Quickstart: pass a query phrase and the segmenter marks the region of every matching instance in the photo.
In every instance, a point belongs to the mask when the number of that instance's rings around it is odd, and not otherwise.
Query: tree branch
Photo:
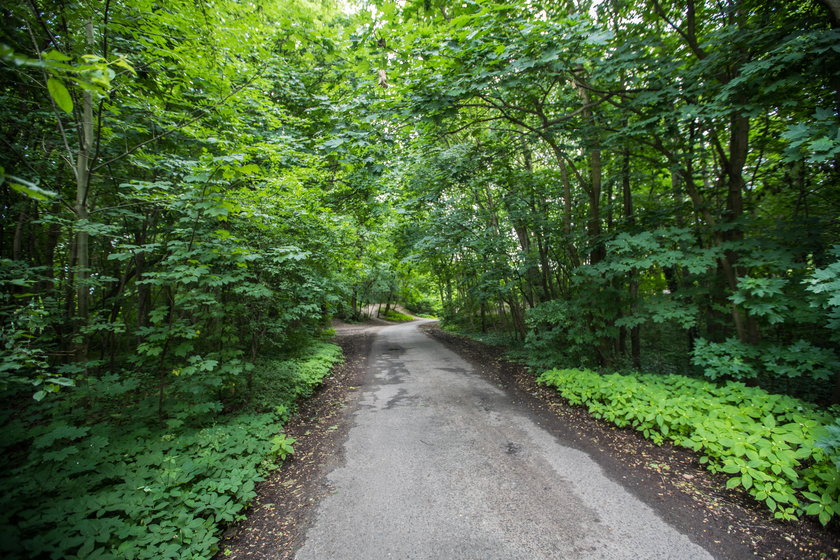
[[[263,69],[260,69],[256,74],[239,87],[232,91],[221,99],[214,105],[201,110],[201,112],[169,129],[157,134],[146,140],[141,142],[130,148],[129,148],[119,155],[111,158],[95,166],[91,170],[91,174],[104,167],[125,157],[133,153],[142,147],[175,133],[209,115],[212,110],[224,104],[230,98],[247,88],[261,74]]]
[[[688,4],[688,25],[689,33],[685,32],[670,19],[668,17],[658,0],[652,0],[654,11],[659,16],[675,31],[684,39],[691,50],[700,60],[706,58],[707,54],[700,46],[696,39],[695,30],[694,1],[690,0]]]

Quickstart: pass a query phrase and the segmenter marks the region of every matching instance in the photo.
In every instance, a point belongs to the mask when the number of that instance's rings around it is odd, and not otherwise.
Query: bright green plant
[[[807,286],[806,290],[815,295],[810,305],[824,312],[827,319],[827,325],[830,329],[835,342],[840,341],[840,246],[836,245],[832,247],[831,253],[834,258],[827,266],[815,270],[804,282]]]
[[[734,338],[730,338],[720,343],[711,342],[701,339],[696,342],[692,357],[692,363],[702,368],[706,377],[713,380],[721,378],[735,379],[737,380],[755,378],[759,374],[754,363],[758,357],[758,351],[751,346],[743,344]]]
[[[0,550],[8,559],[47,555],[65,558],[115,557],[139,559],[210,557],[216,551],[220,528],[238,519],[255,495],[255,485],[276,459],[283,460],[293,453],[294,439],[279,431],[300,399],[311,394],[341,358],[340,347],[320,341],[304,345],[295,357],[264,362],[254,378],[253,392],[262,396],[252,402],[251,411],[225,413],[222,403],[212,400],[212,394],[193,394],[188,406],[177,406],[162,426],[142,397],[149,387],[143,375],[111,375],[98,380],[92,379],[59,393],[26,416],[4,414],[2,434],[2,465],[4,494],[0,498]],[[93,423],[87,418],[82,404],[96,398],[103,418]]]
[[[384,314],[385,319],[395,322],[410,322],[416,319],[412,316],[401,313],[394,310],[388,310],[388,312]]]
[[[833,424],[826,425],[824,431],[817,440],[817,446],[824,450],[827,455],[832,459],[836,467],[840,470],[840,418],[836,418]]]
[[[275,436],[270,440],[271,446],[270,456],[278,458],[282,461],[286,459],[290,455],[294,454],[293,444],[295,443],[296,439],[285,434],[280,434]]]
[[[831,452],[823,451],[833,443],[826,439],[822,449],[816,443],[823,427],[835,421],[829,412],[791,397],[771,394],[761,389],[730,382],[721,386],[677,375],[603,375],[587,370],[548,370],[538,378],[539,383],[555,387],[570,404],[585,406],[596,417],[623,427],[636,429],[657,444],[667,441],[694,450],[710,471],[729,474],[728,488],[739,487],[766,506],[777,519],[794,519],[804,514],[817,516],[824,525],[840,513],[840,475]],[[837,432],[831,427],[828,434]]]
[[[830,380],[840,369],[840,360],[831,349],[818,347],[804,340],[799,340],[790,345],[784,346],[771,344],[749,345],[732,338],[720,343],[710,342],[704,339],[697,340],[692,355],[692,363],[702,368],[704,375],[711,380],[724,379],[739,380],[756,378],[761,374],[769,374],[776,378],[804,378],[818,383]]]

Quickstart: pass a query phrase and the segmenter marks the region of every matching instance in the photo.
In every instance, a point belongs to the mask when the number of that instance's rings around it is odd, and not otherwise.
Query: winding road
[[[484,379],[472,365],[418,329],[419,321],[380,329],[369,356],[369,372],[344,448],[344,462],[326,476],[333,491],[322,500],[295,558],[299,560],[450,559],[689,559],[712,558],[708,552],[659,517],[656,512],[607,475],[585,452],[565,445],[517,406],[510,395]]]

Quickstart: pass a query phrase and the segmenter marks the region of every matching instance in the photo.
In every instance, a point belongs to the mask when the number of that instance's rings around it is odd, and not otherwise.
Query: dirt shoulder
[[[258,496],[247,512],[247,518],[225,532],[216,559],[256,560],[293,558],[303,536],[312,519],[316,505],[321,497],[331,491],[324,482],[324,475],[341,462],[342,445],[352,424],[349,417],[367,373],[367,362],[372,342],[378,330],[377,325],[336,325],[336,343],[341,346],[346,360],[337,367],[312,397],[302,404],[296,416],[286,425],[285,433],[297,440],[294,446],[295,454],[269,475],[268,479],[257,486]]]
[[[586,452],[599,463],[608,475],[623,484],[657,511],[667,521],[689,535],[719,558],[755,558],[797,560],[840,557],[840,537],[809,520],[792,523],[785,523],[768,518],[768,513],[741,492],[725,489],[725,477],[708,473],[699,463],[694,453],[671,445],[657,446],[633,430],[623,429],[594,418],[584,408],[569,406],[556,391],[536,384],[534,375],[523,366],[504,360],[504,349],[490,346],[443,331],[433,323],[420,328],[472,362],[484,376],[513,393],[526,411],[540,419],[541,425],[566,443]]]

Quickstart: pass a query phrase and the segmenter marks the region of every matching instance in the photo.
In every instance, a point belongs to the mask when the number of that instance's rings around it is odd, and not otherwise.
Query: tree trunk
[[[86,324],[89,315],[90,287],[88,283],[90,262],[89,247],[89,234],[84,229],[89,218],[88,200],[89,194],[91,161],[94,136],[92,94],[86,90],[82,93],[82,102],[79,138],[80,142],[76,165],[76,194],[74,208],[76,222],[75,243],[76,256],[74,280],[76,300],[76,315],[80,327]],[[87,339],[81,336],[82,341],[77,348],[77,357],[81,362],[87,359]],[[88,46],[93,47],[93,21],[88,21],[85,27]]]
[[[590,159],[591,185],[589,195],[590,208],[589,209],[589,220],[587,226],[588,237],[591,243],[594,243],[590,256],[590,260],[591,264],[596,264],[602,261],[607,253],[603,242],[600,238],[601,234],[600,200],[602,177],[601,154],[601,150],[597,148],[591,150]]]
[[[743,177],[743,168],[747,159],[750,123],[748,117],[740,115],[732,115],[730,119],[730,135],[728,161],[724,162],[724,167],[723,171],[726,175],[727,193],[727,203],[725,221],[733,224],[722,234],[725,241],[738,243],[743,240],[743,231],[739,222],[743,216],[743,192],[745,188],[745,183]],[[743,342],[758,342],[752,339],[757,331],[754,318],[745,316],[741,309],[732,303],[732,313],[738,338]],[[737,252],[729,250],[725,253],[722,259],[723,270],[729,287],[732,292],[737,291],[738,279],[740,275],[737,265],[738,257]]]
[[[568,167],[562,152],[559,147],[552,140],[548,143],[553,150],[561,172],[561,180],[564,192],[563,196],[564,200],[563,229],[568,255],[573,267],[580,266],[580,259],[576,249],[572,241],[572,219],[573,211],[572,190]]]
[[[635,219],[632,195],[630,173],[631,169],[630,152],[629,148],[625,147],[622,156],[622,194],[624,219],[628,228],[632,231],[635,226]],[[636,325],[630,328],[631,358],[632,366],[637,369],[641,368],[641,363],[640,325]],[[639,271],[633,270],[630,275],[628,288],[631,305],[631,314],[635,311],[637,305],[639,282]]]
[[[833,27],[840,25],[840,0],[821,0],[830,10],[833,16],[833,22],[832,20]]]
[[[592,145],[589,149],[590,175],[589,187],[587,191],[589,202],[589,211],[587,227],[588,238],[591,245],[590,264],[596,264],[602,261],[606,254],[605,246],[601,238],[600,198],[602,187],[602,168],[600,140],[593,130],[591,134]],[[576,88],[583,107],[582,116],[589,126],[594,128],[596,124],[592,111],[588,108],[591,102],[588,90],[575,80]]]

